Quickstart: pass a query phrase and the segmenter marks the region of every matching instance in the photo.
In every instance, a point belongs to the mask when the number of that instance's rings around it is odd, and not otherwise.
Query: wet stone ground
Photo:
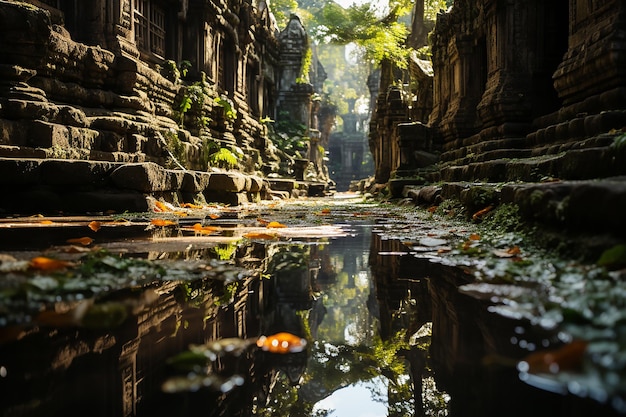
[[[373,202],[356,195],[342,195],[335,198],[277,202],[238,207],[155,204],[153,212],[69,217],[19,217],[0,220],[0,391],[6,394],[0,415],[241,415],[331,415],[343,405],[335,394],[351,387],[349,403],[354,404],[358,385],[384,408],[380,415],[626,415],[626,289],[622,247],[611,248],[595,262],[581,262],[554,255],[521,230],[514,209],[504,206],[471,221],[461,220],[453,203],[427,209]],[[353,406],[352,410],[339,415],[363,415]]]

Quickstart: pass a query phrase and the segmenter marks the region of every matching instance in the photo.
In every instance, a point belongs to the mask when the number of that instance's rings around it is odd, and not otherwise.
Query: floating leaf
[[[89,223],[88,226],[92,231],[97,232],[101,227],[101,223],[97,221],[93,221]]]
[[[179,206],[182,208],[197,209],[201,209],[204,208],[200,205],[198,205],[190,203],[183,203]]]
[[[161,219],[153,219],[150,221],[151,225],[159,227],[171,226],[176,225],[176,222],[172,221],[173,220]]]
[[[45,271],[50,271],[62,269],[73,266],[73,262],[65,261],[44,257],[36,257],[30,260],[29,266],[34,269]]]
[[[243,237],[250,239],[251,239],[272,240],[277,238],[276,234],[265,233],[251,232],[250,233],[244,234]]]
[[[84,253],[91,252],[91,249],[89,248],[84,247],[75,245],[68,245],[70,246],[65,246],[60,249],[65,253]]]
[[[503,258],[510,258],[518,256],[521,252],[520,248],[518,246],[514,246],[512,247],[504,250],[500,249],[495,249],[491,252],[498,257]]]
[[[286,353],[295,353],[303,351],[306,347],[307,343],[306,339],[302,338],[290,333],[282,332],[269,336],[261,336],[257,341],[257,346],[263,350],[273,353],[285,354]]]
[[[80,244],[84,246],[88,246],[89,245],[95,240],[89,237],[82,237],[80,238],[75,238],[69,239],[65,242],[75,244]]]
[[[273,222],[268,223],[266,227],[269,228],[286,228],[287,226],[281,223],[276,221],[271,221]]]
[[[167,205],[157,200],[155,202],[155,206],[154,211],[159,212],[166,212],[171,211]]]

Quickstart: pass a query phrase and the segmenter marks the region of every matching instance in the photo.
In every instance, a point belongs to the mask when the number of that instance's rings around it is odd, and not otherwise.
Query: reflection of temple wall
[[[258,316],[247,313],[259,308],[253,305],[263,298],[253,291],[253,278],[241,282],[235,302],[224,309],[214,303],[223,283],[198,282],[188,283],[191,292],[178,288],[179,283],[169,282],[157,288],[159,295],[157,300],[135,312],[119,327],[112,330],[62,329],[54,333],[42,328],[17,341],[0,346],[0,358],[11,358],[7,378],[0,378],[0,385],[4,398],[1,410],[17,410],[26,406],[34,397],[42,401],[37,409],[48,415],[75,415],[77,411],[90,416],[96,409],[101,416],[132,416],[144,412],[148,406],[159,408],[168,398],[161,392],[161,384],[165,377],[165,364],[167,359],[187,348],[191,343],[202,344],[208,341],[229,337],[255,337],[259,333],[247,334],[251,329],[258,330]],[[233,363],[223,362],[216,366],[233,366]],[[185,300],[189,293],[193,300]]]

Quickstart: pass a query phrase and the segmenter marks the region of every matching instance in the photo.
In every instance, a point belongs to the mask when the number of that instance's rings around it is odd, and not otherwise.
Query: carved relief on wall
[[[132,17],[131,2],[130,0],[122,0],[120,4],[120,8],[121,12],[120,17],[120,21],[119,23],[122,28],[129,30],[131,30]]]

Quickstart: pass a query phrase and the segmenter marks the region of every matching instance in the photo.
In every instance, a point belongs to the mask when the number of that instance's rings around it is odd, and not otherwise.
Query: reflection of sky
[[[373,400],[371,392],[371,387],[375,387],[376,391],[386,394],[386,388],[383,377],[379,377],[369,381],[356,385],[352,385],[336,391],[330,396],[319,402],[314,406],[314,411],[323,409],[328,410],[335,410],[329,414],[329,417],[383,417],[387,416],[387,408],[386,404]],[[385,402],[387,398],[382,398]]]
[[[326,354],[332,354],[328,349],[333,343],[353,345],[371,343],[373,335],[378,332],[378,321],[370,315],[366,304],[371,286],[371,275],[368,263],[371,232],[369,228],[363,228],[359,239],[348,238],[331,242],[325,249],[329,251],[330,261],[339,277],[347,275],[349,285],[343,282],[328,289],[325,305],[334,312],[325,316],[318,329],[318,334],[326,349]],[[315,405],[313,410],[334,410],[328,417],[387,417],[387,389],[384,377],[377,377],[373,379],[357,383],[338,390]],[[334,333],[336,319],[343,328],[341,334]],[[342,291],[355,291],[354,295],[346,297]],[[343,336],[343,340],[334,340],[332,336]],[[377,392],[376,402],[372,395],[372,389]],[[344,371],[349,372],[349,364]]]

